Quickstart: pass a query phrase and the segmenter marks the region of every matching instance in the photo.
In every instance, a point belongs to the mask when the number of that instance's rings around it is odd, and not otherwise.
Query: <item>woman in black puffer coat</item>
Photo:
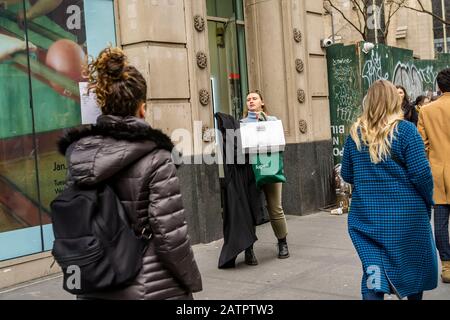
[[[145,119],[147,86],[144,78],[135,68],[127,64],[125,54],[119,48],[107,48],[99,55],[98,59],[89,65],[90,87],[95,91],[102,113],[95,125],[70,130],[59,142],[60,151],[65,154],[69,165],[68,182],[84,186],[91,186],[104,181],[108,181],[119,197],[136,232],[146,229],[152,233],[148,248],[142,257],[143,267],[132,283],[125,288],[109,290],[78,297],[84,299],[192,299],[192,293],[202,290],[201,277],[191,248],[176,169],[171,156],[173,145],[169,138],[160,131],[152,129]]]

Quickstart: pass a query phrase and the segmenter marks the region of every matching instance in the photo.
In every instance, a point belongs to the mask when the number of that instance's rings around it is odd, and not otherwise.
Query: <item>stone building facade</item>
[[[288,181],[283,188],[283,203],[286,215],[302,215],[310,213],[334,201],[332,182],[333,162],[325,50],[320,46],[325,33],[322,1],[311,0],[115,0],[112,4],[115,36],[114,42],[125,50],[131,63],[141,70],[148,82],[148,108],[147,121],[171,136],[177,146],[181,146],[184,163],[179,170],[179,174],[192,243],[206,243],[222,238],[222,210],[219,178],[222,169],[216,164],[207,164],[204,159],[214,153],[214,112],[224,112],[240,118],[244,112],[245,98],[248,90],[260,89],[271,114],[282,120],[287,144],[285,155],[285,170]],[[40,237],[49,243],[40,250],[29,251],[29,255],[0,261],[0,287],[57,272],[56,266],[51,267],[51,225],[47,225]],[[93,20],[91,28],[97,28],[97,35],[107,29]],[[93,37],[92,45],[105,46],[99,37]],[[89,0],[88,3],[106,2]],[[8,269],[8,277],[3,271]]]
[[[219,24],[223,21],[231,28],[245,27],[245,57],[235,64],[246,64],[246,68],[238,68],[232,73],[233,64],[229,63],[223,68],[232,84],[232,74],[239,80],[248,79],[248,83],[241,83],[240,87],[261,90],[271,113],[282,120],[288,145],[285,156],[288,181],[284,189],[284,205],[287,214],[305,214],[329,203],[331,195],[330,186],[331,164],[328,93],[325,54],[319,43],[323,35],[323,6],[321,1],[306,0],[230,1],[235,11],[236,27],[219,10],[226,11],[225,1],[186,0],[182,1],[139,1],[117,0],[119,41],[130,58],[131,62],[144,71],[149,83],[149,99],[150,113],[147,120],[154,126],[160,128],[170,135],[180,127],[191,133],[194,138],[182,154],[195,164],[182,166],[180,170],[184,195],[194,239],[198,242],[209,241],[220,237],[222,225],[220,212],[219,167],[196,162],[200,155],[211,150],[209,141],[203,134],[205,129],[214,128],[213,113],[216,108],[214,96],[223,95],[221,84],[216,93],[210,77],[215,71],[216,39]],[[219,110],[239,116],[235,109],[243,108],[246,93],[242,92],[237,99],[240,105],[228,107],[221,105]],[[225,32],[225,37],[231,38],[233,34]],[[224,46],[229,46],[229,39],[225,39]],[[205,61],[199,62],[198,56],[204,57]],[[148,20],[153,22],[149,27]]]

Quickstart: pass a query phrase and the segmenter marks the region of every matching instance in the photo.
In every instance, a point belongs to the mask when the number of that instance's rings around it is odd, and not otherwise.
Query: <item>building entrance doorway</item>
[[[245,26],[243,10],[243,0],[207,0],[208,30],[211,72],[211,82],[214,113],[219,112],[229,114],[238,119],[242,118],[244,112],[245,98],[248,91],[248,80],[245,41]]]

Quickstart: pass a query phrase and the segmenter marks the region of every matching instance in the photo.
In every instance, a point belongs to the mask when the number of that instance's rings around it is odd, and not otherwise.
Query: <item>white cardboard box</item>
[[[285,143],[286,145],[283,127],[281,119],[276,121],[265,121],[255,122],[241,123],[240,131],[242,144],[242,149],[244,153],[254,153],[277,152],[284,151]]]

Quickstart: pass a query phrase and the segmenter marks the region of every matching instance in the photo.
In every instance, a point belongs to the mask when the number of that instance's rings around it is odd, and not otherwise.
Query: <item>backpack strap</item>
[[[151,229],[149,225],[143,227],[139,227],[138,224],[132,224],[130,220],[125,211],[125,209],[121,210],[119,210],[118,209],[120,218],[127,223],[134,232],[136,236],[140,239],[148,241],[151,239],[153,234]],[[119,198],[116,193],[116,197],[117,205],[123,208],[123,204],[121,202]],[[113,191],[114,189],[110,183],[106,183]]]

